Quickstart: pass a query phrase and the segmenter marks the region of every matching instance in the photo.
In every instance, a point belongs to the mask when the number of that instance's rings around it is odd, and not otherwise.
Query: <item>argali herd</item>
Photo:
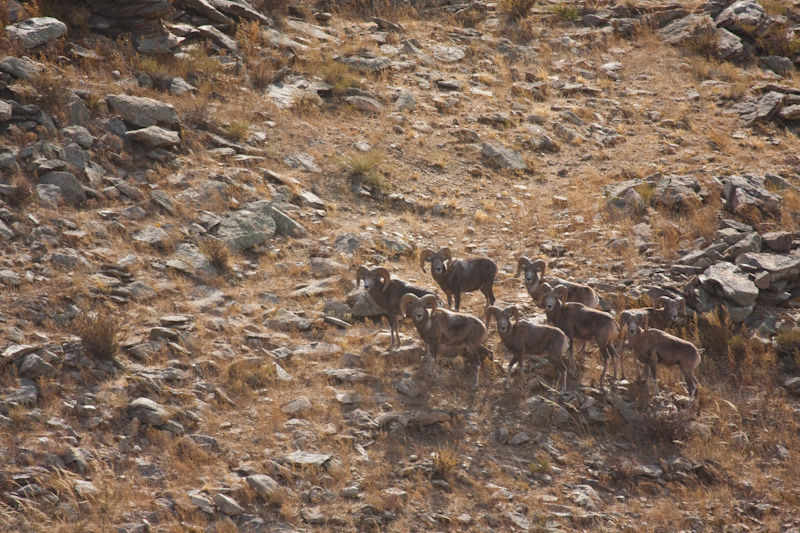
[[[618,369],[625,376],[620,357],[627,339],[632,352],[644,366],[647,391],[652,376],[654,393],[658,395],[657,366],[679,366],[684,376],[689,396],[696,399],[699,384],[694,372],[701,360],[700,351],[691,343],[665,332],[686,310],[684,298],[659,297],[655,307],[625,310],[617,318],[600,310],[600,298],[596,291],[587,285],[545,275],[546,263],[540,259],[532,261],[526,256],[519,257],[516,274],[524,273],[524,286],[536,305],[544,309],[549,325],[542,325],[523,319],[517,306],[497,307],[493,287],[498,270],[497,263],[488,257],[454,259],[451,249],[444,247],[437,251],[425,247],[420,254],[420,266],[425,272],[425,263],[430,262],[432,276],[447,297],[447,309],[435,293],[391,276],[387,268],[359,266],[356,275],[357,286],[363,281],[366,291],[388,317],[391,338],[390,349],[400,342],[397,323],[400,317],[410,317],[425,345],[428,375],[436,375],[436,358],[440,346],[467,347],[471,366],[475,369],[470,388],[477,388],[482,358],[493,359],[493,352],[484,346],[493,318],[503,345],[512,355],[507,371],[506,389],[510,387],[512,367],[517,364],[525,384],[523,364],[528,356],[545,355],[554,368],[556,375],[554,386],[560,391],[566,390],[568,370],[576,371],[573,346],[575,340],[596,343],[604,360],[601,383],[607,374],[609,361],[613,366],[614,381],[618,378]],[[480,318],[460,313],[461,293],[479,291],[486,297],[485,314]],[[454,302],[456,311],[449,311]]]

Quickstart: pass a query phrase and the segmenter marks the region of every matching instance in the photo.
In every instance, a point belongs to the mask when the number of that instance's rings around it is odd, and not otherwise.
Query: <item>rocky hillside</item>
[[[0,530],[7,531],[612,531],[800,531],[800,138],[800,12],[791,1],[609,2],[358,0],[285,3],[271,0],[0,1]],[[435,379],[420,364],[425,350],[410,319],[400,320],[400,346],[392,348],[382,309],[355,283],[358,266],[376,267],[444,296],[420,260],[421,250],[448,246],[455,257],[489,256],[500,266],[493,288],[500,307],[516,305],[525,319],[546,320],[516,275],[519,256],[545,260],[548,275],[588,284],[600,294],[600,307],[611,314],[651,305],[663,296],[685,299],[687,310],[670,332],[701,348],[699,399],[690,400],[679,370],[659,367],[660,396],[648,394],[640,364],[624,349],[622,379],[600,381],[603,359],[591,343],[560,394],[551,362],[535,356],[507,382],[507,358],[493,321],[486,345],[495,352],[471,391],[471,367],[462,349],[441,350]],[[463,295],[461,311],[482,318],[485,298],[478,292]]]

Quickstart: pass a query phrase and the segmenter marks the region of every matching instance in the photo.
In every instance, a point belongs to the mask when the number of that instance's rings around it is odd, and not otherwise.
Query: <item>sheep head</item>
[[[357,272],[357,285],[359,280],[363,279],[365,290],[370,291],[374,287],[381,286],[381,290],[385,292],[388,288],[391,280],[391,275],[387,269],[383,267],[380,267],[370,270],[363,266],[360,266]]]
[[[567,301],[567,288],[562,285],[558,285],[554,288],[547,283],[542,284],[542,302],[547,313],[559,307]]]
[[[648,324],[649,318],[647,313],[638,313],[630,318],[628,322],[628,334],[632,337],[638,334],[642,333],[648,329]]]
[[[522,256],[518,260],[517,276],[521,270],[523,271],[525,276],[525,282],[528,286],[541,280],[541,276],[543,276],[546,269],[546,261],[539,259],[531,262],[526,256]]]
[[[657,301],[655,307],[666,313],[669,319],[668,324],[674,323],[680,315],[685,316],[686,314],[686,306],[684,298],[680,297],[674,299],[666,296],[662,296]]]
[[[407,293],[402,297],[400,306],[404,317],[411,315],[412,320],[416,323],[422,322],[427,316],[429,306],[431,309],[431,315],[435,312],[438,307],[436,296],[431,294],[425,296],[420,298],[411,293]],[[409,306],[411,309],[409,314]]]

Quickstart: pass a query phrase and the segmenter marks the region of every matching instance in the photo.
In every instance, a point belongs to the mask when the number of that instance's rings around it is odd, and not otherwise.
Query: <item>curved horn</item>
[[[425,248],[421,251],[420,258],[420,266],[423,272],[425,272],[425,261],[430,259],[431,256],[435,255],[435,251],[429,248]]]
[[[369,271],[369,269],[365,266],[363,265],[358,268],[356,272],[357,278],[357,287],[359,286],[364,277]]]
[[[507,307],[504,311],[510,314],[514,317],[515,321],[515,322],[519,322],[520,318],[519,309],[515,306],[509,306],[511,307]]]
[[[453,259],[452,251],[447,247],[442,247],[439,251],[438,253],[443,255],[443,256],[447,261],[447,268],[449,269]]]
[[[546,268],[546,261],[540,259],[535,261],[532,264],[535,270],[539,272],[543,275],[544,275]]]
[[[490,325],[491,319],[497,315],[501,310],[498,306],[491,306],[486,309],[484,317],[487,327]]]
[[[409,304],[413,305],[415,303],[420,299],[412,293],[405,293],[401,299],[400,306],[401,311],[403,318],[407,317],[407,311]]]
[[[384,279],[383,284],[382,292],[384,292],[388,289],[391,279],[391,275],[388,269],[384,267],[378,267],[373,270],[377,275]]]
[[[530,264],[531,266],[531,262],[528,257],[523,255],[518,258],[518,267],[516,272],[515,277],[519,276],[520,272],[524,269],[527,269]]]
[[[649,316],[647,313],[643,313],[643,330],[646,331],[648,330],[649,326],[648,324],[649,320]]]
[[[425,303],[426,307],[432,306],[431,315],[435,313],[438,307],[438,304],[436,296],[432,294],[428,294],[420,299]]]
[[[557,285],[554,290],[559,298],[562,302],[562,303],[566,303],[567,302],[568,294],[567,288],[563,285]]]
[[[658,298],[654,307],[657,309],[662,308],[667,305],[668,302],[672,300],[672,299],[667,296],[662,296]]]

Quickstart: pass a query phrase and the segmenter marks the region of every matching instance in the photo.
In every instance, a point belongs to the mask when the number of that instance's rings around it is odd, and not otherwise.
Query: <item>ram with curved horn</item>
[[[488,334],[486,326],[480,319],[463,314],[453,312],[439,308],[436,298],[431,296],[418,297],[412,294],[405,294],[401,301],[401,306],[404,316],[411,316],[419,334],[426,346],[427,368],[427,373],[435,377],[437,373],[437,359],[438,350],[441,345],[456,347],[466,346],[469,352],[471,365],[476,369],[470,387],[474,390],[478,385],[482,357],[493,358],[492,351],[482,345]]]
[[[429,295],[436,299],[435,294],[431,291],[417,287],[401,279],[393,279],[388,269],[381,267],[370,269],[362,265],[356,271],[357,287],[363,280],[365,289],[374,302],[385,311],[389,322],[391,342],[389,348],[393,348],[396,340],[399,346],[400,340],[397,326],[398,318],[402,315],[400,303],[403,295],[410,293],[420,297]]]
[[[600,298],[596,291],[587,285],[567,281],[557,277],[549,276],[545,277],[547,266],[545,261],[541,259],[531,261],[527,256],[523,255],[518,258],[518,267],[515,275],[519,276],[520,272],[524,273],[524,284],[527,291],[537,305],[542,307],[542,288],[544,283],[548,283],[552,286],[561,285],[567,287],[567,301],[580,303],[591,308],[599,308]]]
[[[627,324],[628,334],[632,351],[645,366],[645,381],[646,387],[649,393],[649,381],[652,376],[655,395],[659,395],[656,371],[658,365],[669,366],[678,365],[686,381],[688,394],[693,400],[697,397],[699,382],[694,373],[701,361],[700,351],[691,343],[667,333],[659,329],[648,327],[648,315],[643,313],[634,316]]]
[[[426,261],[431,263],[431,272],[434,279],[447,296],[448,308],[450,308],[454,298],[455,302],[455,310],[459,312],[462,293],[480,290],[486,298],[486,307],[495,303],[495,297],[493,291],[493,284],[498,271],[496,263],[491,259],[486,257],[465,259],[453,259],[452,251],[447,247],[443,247],[438,252],[428,248],[423,249],[420,255],[420,266],[424,273]]]
[[[576,339],[596,342],[604,359],[604,365],[600,380],[601,382],[606,375],[609,359],[613,359],[614,369],[614,379],[617,380],[618,355],[613,344],[619,333],[619,326],[614,317],[609,314],[586,306],[577,302],[567,302],[567,288],[561,284],[553,288],[547,283],[543,283],[543,302],[548,320],[564,332],[569,340],[569,355],[570,365],[574,368],[574,359],[573,346]]]
[[[680,297],[672,298],[668,296],[662,296],[658,298],[654,307],[650,307],[626,310],[621,313],[618,319],[621,328],[617,343],[617,350],[621,358],[624,353],[625,341],[628,335],[628,325],[635,316],[643,314],[647,316],[650,327],[660,330],[666,330],[676,323],[679,317],[686,317],[686,304],[684,298]],[[623,372],[622,377],[626,377]]]
[[[554,387],[560,391],[566,390],[567,376],[567,368],[564,359],[569,347],[569,340],[564,332],[556,327],[536,324],[528,320],[520,320],[519,310],[515,306],[507,307],[503,309],[491,305],[485,312],[485,320],[488,327],[493,317],[496,321],[498,333],[504,345],[513,355],[507,373],[506,389],[510,389],[512,368],[518,363],[522,378],[523,390],[526,384],[526,379],[523,367],[523,357],[535,355],[546,354],[556,373]]]

